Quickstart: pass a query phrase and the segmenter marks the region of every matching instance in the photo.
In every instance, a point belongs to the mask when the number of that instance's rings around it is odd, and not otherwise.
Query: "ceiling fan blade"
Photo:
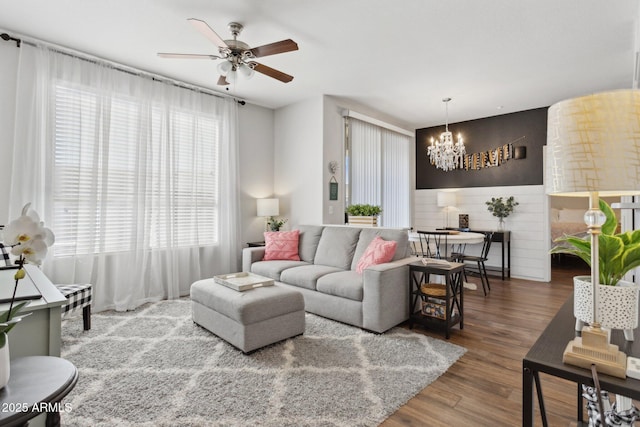
[[[224,40],[205,22],[201,20],[193,18],[189,18],[188,21],[199,31],[206,37],[220,48],[228,48],[228,46]]]
[[[225,76],[220,75],[218,81],[217,80],[217,85],[223,85],[221,86],[228,85],[229,85],[229,82],[227,82]]]
[[[252,62],[254,71],[258,72],[281,81],[284,83],[287,83],[293,80],[294,77],[285,73],[262,64],[256,62]]]
[[[219,56],[206,54],[191,54],[171,53],[157,53],[158,56],[163,58],[184,59],[210,59],[214,60],[220,58]]]
[[[255,57],[262,57],[291,51],[298,50],[298,46],[297,43],[290,39],[288,39],[277,42],[252,48],[250,51]]]

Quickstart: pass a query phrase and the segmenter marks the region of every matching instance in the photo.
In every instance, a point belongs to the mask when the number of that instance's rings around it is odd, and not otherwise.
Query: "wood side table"
[[[461,263],[449,262],[448,265],[434,263],[426,265],[419,261],[409,264],[409,327],[413,328],[413,323],[417,322],[426,326],[433,326],[437,328],[444,328],[446,339],[450,338],[450,329],[458,323],[463,330],[463,276],[465,265]],[[444,301],[437,302],[438,298],[434,298],[422,292],[421,285],[429,282],[429,278],[431,274],[445,277],[445,290]],[[423,314],[423,303],[432,304],[438,313],[437,315],[429,315]],[[438,309],[436,305],[440,305],[442,309]],[[419,311],[415,310],[418,305]]]
[[[0,426],[19,426],[26,425],[28,421],[42,413],[47,413],[46,426],[60,426],[60,410],[66,407],[60,402],[74,387],[78,378],[77,368],[70,362],[62,358],[49,356],[29,356],[17,358],[11,361],[10,381],[4,388],[0,389]]]

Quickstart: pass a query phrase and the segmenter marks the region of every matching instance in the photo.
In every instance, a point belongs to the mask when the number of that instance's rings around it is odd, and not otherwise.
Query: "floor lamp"
[[[591,281],[593,288],[593,321],[589,328],[584,328],[581,337],[577,337],[567,345],[563,357],[565,363],[590,369],[595,364],[596,371],[622,378],[626,377],[626,355],[608,342],[608,333],[601,328],[597,311],[599,274],[598,239],[605,217],[599,208],[599,196],[634,195],[640,193],[640,90],[622,90],[595,94],[563,101],[551,106],[548,112],[547,152],[546,167],[546,193],[552,195],[589,197],[589,209],[585,214],[584,219],[591,237]]]

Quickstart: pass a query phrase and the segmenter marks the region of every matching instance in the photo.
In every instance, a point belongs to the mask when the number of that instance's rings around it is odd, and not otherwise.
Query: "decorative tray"
[[[274,280],[269,278],[252,273],[242,272],[237,273],[227,274],[214,276],[214,281],[219,284],[228,287],[237,291],[243,291],[260,287],[271,286],[274,284]]]

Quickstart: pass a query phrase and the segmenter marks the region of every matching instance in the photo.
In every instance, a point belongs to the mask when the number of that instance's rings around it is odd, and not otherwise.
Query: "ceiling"
[[[638,0],[486,0],[260,0],[22,0],[1,2],[0,29],[13,35],[35,38],[199,86],[229,93],[257,105],[275,108],[325,94],[346,98],[365,107],[363,112],[390,119],[410,130],[444,123],[443,97],[450,97],[449,122],[456,122],[546,106],[567,98],[604,90],[632,87],[640,13]],[[296,77],[286,84],[257,73],[251,80],[241,79],[227,91],[216,84],[218,77],[215,61],[158,58],[156,52],[174,52],[216,54],[218,48],[186,22],[189,17],[204,20],[223,38],[231,38],[226,25],[233,20],[245,25],[239,39],[253,47],[289,38],[297,42],[300,50],[262,58],[258,61]]]

